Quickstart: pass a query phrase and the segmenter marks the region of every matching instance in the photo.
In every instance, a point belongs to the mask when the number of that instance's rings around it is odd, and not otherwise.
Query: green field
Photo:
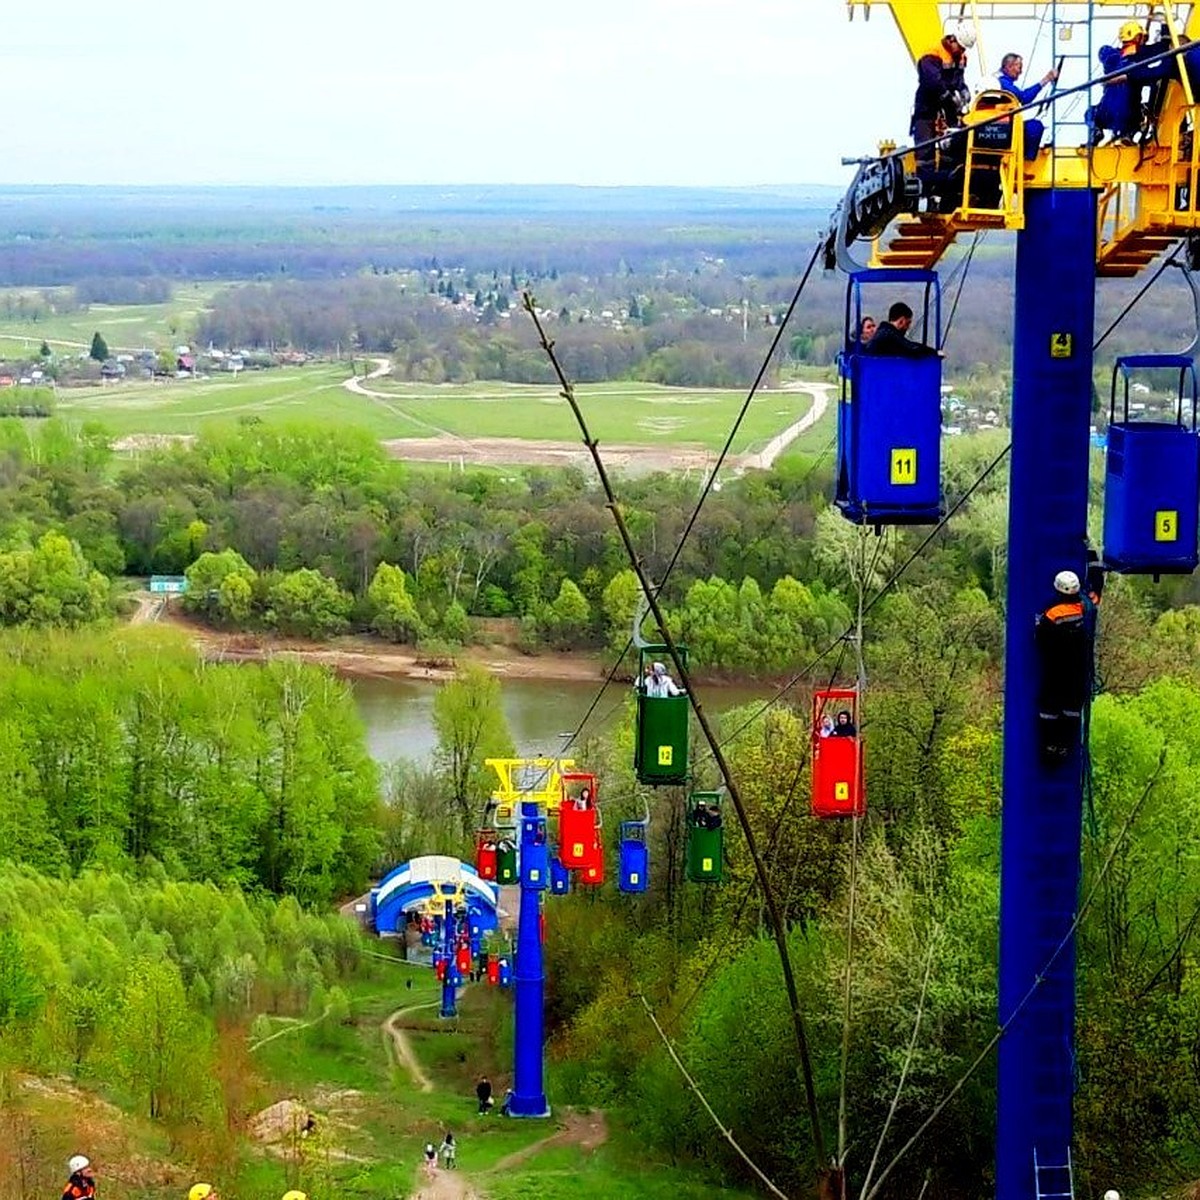
[[[18,311],[11,316],[7,313],[23,296],[32,298],[38,295],[25,288],[0,289],[0,357],[24,357],[35,353],[44,339],[57,354],[89,349],[94,332],[100,332],[113,353],[132,351],[143,348],[166,349],[191,341],[197,316],[209,306],[213,295],[231,284],[207,283],[179,284],[170,303],[154,305],[92,305],[75,311],[45,316],[37,320],[22,319]]]
[[[162,380],[58,390],[58,411],[69,418],[99,420],[116,435],[195,433],[212,424],[226,423],[251,415],[273,420],[312,420],[362,428],[380,439],[445,435],[579,441],[579,434],[568,407],[553,388],[494,383],[433,387],[373,379],[367,386],[387,395],[377,398],[351,393],[341,386],[351,371],[348,362],[242,373],[235,379]],[[685,444],[716,451],[723,443],[745,396],[741,391],[696,391],[625,382],[580,387],[579,400],[600,443],[623,443],[668,448]],[[733,448],[736,453],[754,451],[807,412],[812,400],[806,391],[761,392],[750,410]],[[825,441],[828,416],[810,436]]]

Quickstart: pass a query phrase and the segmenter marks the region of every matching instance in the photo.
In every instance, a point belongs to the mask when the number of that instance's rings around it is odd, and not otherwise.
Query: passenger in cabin
[[[967,52],[976,42],[974,29],[967,23],[951,19],[944,26],[944,35],[938,44],[918,59],[918,85],[914,100],[910,132],[915,140],[917,171],[925,195],[939,197],[952,208],[955,202],[944,199],[954,191],[955,176],[961,174],[961,162],[956,162],[952,144],[949,162],[945,153],[939,158],[938,139],[960,123],[960,117],[969,105],[970,95],[965,83]]]
[[[864,349],[864,354],[871,356],[916,358],[941,357],[941,352],[930,346],[908,340],[907,333],[912,324],[913,314],[912,308],[901,300],[891,305],[888,312],[888,320],[879,324],[870,342]]]
[[[654,662],[647,673],[643,683],[644,694],[648,697],[655,698],[664,698],[682,695],[682,691],[674,682],[666,671],[664,664],[660,662]]]
[[[711,803],[697,805],[695,817],[697,825],[701,828],[709,830],[719,829],[722,824],[722,818],[720,808],[717,804]]]
[[[843,709],[837,713],[832,736],[843,737],[857,737],[857,730],[849,710]]]
[[[591,789],[585,785],[574,799],[573,806],[576,811],[586,811],[592,807]]]
[[[818,733],[821,738],[825,738],[833,736],[835,726],[833,717],[826,713],[821,717],[818,729]]]
[[[1146,68],[1139,69],[1137,64],[1146,41],[1146,31],[1137,20],[1129,20],[1121,26],[1118,36],[1119,46],[1102,46],[1098,55],[1103,72],[1107,75],[1127,66],[1129,70],[1104,84],[1101,101],[1091,112],[1093,130],[1100,144],[1131,144],[1142,125],[1142,87],[1150,80]]]
[[[874,318],[868,315],[862,317],[856,333],[851,335],[847,343],[846,354],[855,354],[864,352],[867,345],[874,335],[877,329],[877,323]]]
[[[1023,71],[1023,58],[1017,53],[1008,53],[1003,57],[998,78],[1001,90],[1014,96],[1021,107],[1033,103],[1044,88],[1058,79],[1060,73],[1055,69],[1051,69],[1035,84],[1022,88],[1017,82]],[[1036,159],[1045,130],[1044,123],[1037,119],[1026,116],[1024,120],[1024,155],[1026,160]]]

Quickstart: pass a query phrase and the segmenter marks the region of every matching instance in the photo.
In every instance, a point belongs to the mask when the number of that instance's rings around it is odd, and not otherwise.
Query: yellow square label
[[[637,885],[639,881],[639,873],[633,872],[629,874],[629,881],[631,885]]]
[[[529,874],[531,881],[536,882],[540,879],[540,871],[537,869],[530,869]]]
[[[1070,359],[1073,355],[1073,334],[1066,332],[1051,333],[1050,346],[1050,356],[1055,359]]]
[[[841,801],[849,800],[849,784],[843,781],[841,782],[836,782],[834,790],[835,799]]]
[[[706,872],[711,872],[713,868],[713,861],[712,857],[702,858],[702,870]]]
[[[658,766],[669,766],[673,765],[673,746],[669,745],[660,745],[658,748]]]
[[[891,460],[890,481],[892,485],[911,485],[917,482],[917,452],[915,448],[893,448],[891,452]]]
[[[1178,540],[1178,510],[1160,510],[1155,512],[1155,541],[1160,542],[1172,542]]]

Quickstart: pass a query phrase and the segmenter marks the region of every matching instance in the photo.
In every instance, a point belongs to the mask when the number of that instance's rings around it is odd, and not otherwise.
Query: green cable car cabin
[[[677,686],[666,671],[664,660],[668,657],[665,645],[648,645],[639,648],[634,768],[639,782],[651,786],[676,785],[686,782],[688,775],[689,698]],[[685,666],[687,657],[686,647],[678,646],[676,650]]]
[[[687,811],[686,874],[687,881],[701,883],[720,883],[723,872],[723,817],[721,808],[722,796],[721,792],[695,792],[689,797]]]

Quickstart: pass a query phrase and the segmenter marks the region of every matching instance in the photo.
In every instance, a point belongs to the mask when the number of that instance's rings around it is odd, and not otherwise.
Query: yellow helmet
[[[308,1200],[307,1194],[299,1190],[290,1190],[282,1196],[282,1200]]]
[[[1125,44],[1139,39],[1145,36],[1145,29],[1139,21],[1135,20],[1130,20],[1123,23],[1118,32],[1118,39],[1120,43]]]
[[[188,1195],[188,1200],[206,1200],[214,1195],[214,1190],[211,1184],[205,1183],[197,1183],[190,1188]]]

